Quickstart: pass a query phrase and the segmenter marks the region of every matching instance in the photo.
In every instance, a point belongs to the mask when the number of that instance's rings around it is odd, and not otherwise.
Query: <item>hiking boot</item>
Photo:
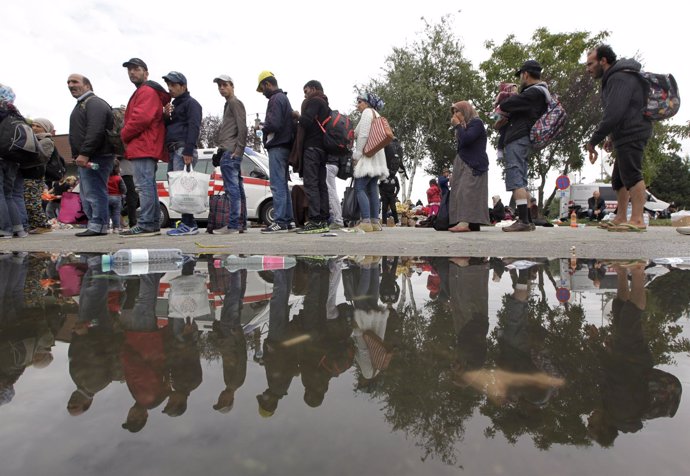
[[[124,237],[144,237],[151,236],[160,235],[160,230],[146,230],[142,228],[137,224],[128,230],[122,232],[119,236]]]
[[[194,235],[198,234],[198,227],[195,226],[191,227],[181,222],[177,227],[177,228],[167,231],[167,236],[181,236]]]
[[[288,227],[285,225],[281,225],[276,222],[275,222],[270,225],[266,227],[261,229],[261,233],[264,234],[285,233],[289,231]]]
[[[299,234],[315,234],[327,232],[329,231],[328,225],[324,222],[314,222],[310,221],[305,225],[303,229],[296,232]]]
[[[527,232],[532,231],[530,224],[517,221],[512,224],[512,225],[505,227],[501,228],[505,232]]]

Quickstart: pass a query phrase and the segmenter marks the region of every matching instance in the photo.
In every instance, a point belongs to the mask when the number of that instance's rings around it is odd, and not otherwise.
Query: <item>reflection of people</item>
[[[188,317],[184,319],[171,319],[166,329],[167,333],[165,344],[166,363],[168,367],[171,391],[163,412],[172,417],[180,416],[186,411],[189,394],[202,383],[202,372],[198,342],[199,331],[196,323]]]
[[[449,210],[449,223],[455,225],[448,230],[456,232],[479,231],[481,225],[488,225],[490,221],[487,207],[488,197],[488,173],[489,163],[486,151],[487,137],[485,126],[472,105],[467,101],[459,101],[452,106],[453,115],[450,121],[454,128],[457,142],[457,153],[453,166],[453,172],[450,189]]]
[[[600,385],[602,398],[600,406],[588,418],[588,430],[593,439],[605,447],[612,445],[619,432],[630,433],[639,431],[643,426],[643,421],[663,416],[673,418],[679,406],[681,394],[681,383],[676,377],[666,372],[654,368],[653,358],[643,331],[644,312],[646,307],[645,272],[645,263],[640,263],[627,268],[620,265],[615,266],[618,278],[617,295],[613,303],[611,333],[600,353],[602,376]]]
[[[244,384],[247,367],[247,343],[241,325],[241,314],[246,287],[247,270],[241,270],[230,272],[224,268],[219,271],[226,276],[222,280],[225,284],[223,304],[220,320],[215,320],[213,324],[213,330],[217,337],[223,364],[223,376],[225,387],[219,395],[216,403],[213,408],[222,413],[227,413],[232,409],[236,391]]]
[[[156,407],[164,401],[170,392],[169,376],[166,370],[166,361],[164,345],[165,329],[158,329],[155,310],[161,273],[143,275],[134,280],[128,280],[126,284],[126,300],[122,307],[121,322],[125,330],[124,341],[121,352],[121,357],[125,380],[135,402],[129,411],[126,422],[121,426],[131,432],[138,432],[145,426],[148,416],[148,410]]]

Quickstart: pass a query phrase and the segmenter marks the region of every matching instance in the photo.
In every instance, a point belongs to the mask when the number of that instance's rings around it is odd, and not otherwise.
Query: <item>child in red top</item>
[[[113,229],[116,232],[122,232],[121,221],[122,198],[126,193],[127,189],[120,174],[119,162],[116,158],[113,169],[108,180],[107,189],[108,187],[108,207]]]
[[[436,215],[438,214],[441,202],[441,192],[440,188],[437,183],[436,179],[431,179],[429,182],[430,187],[427,191],[427,197],[430,210],[429,216]]]

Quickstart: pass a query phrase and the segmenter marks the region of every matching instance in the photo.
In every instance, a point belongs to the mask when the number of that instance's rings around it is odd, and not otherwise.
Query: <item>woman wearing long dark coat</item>
[[[486,225],[490,224],[488,209],[488,157],[486,151],[487,139],[486,128],[473,106],[467,101],[456,102],[452,107],[453,114],[451,121],[455,131],[457,143],[457,153],[454,163],[451,184],[449,207],[449,223],[456,224],[448,231],[457,232],[479,231],[481,225]]]

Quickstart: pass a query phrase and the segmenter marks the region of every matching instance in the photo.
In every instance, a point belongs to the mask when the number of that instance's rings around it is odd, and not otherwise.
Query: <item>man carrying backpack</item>
[[[262,130],[263,136],[263,143],[269,157],[269,165],[270,185],[275,213],[275,221],[261,230],[262,233],[277,233],[290,231],[293,220],[291,194],[288,186],[289,174],[288,160],[293,140],[293,110],[285,92],[278,87],[278,83],[273,73],[265,70],[259,74],[257,92],[262,93],[268,100],[267,108]]]
[[[611,184],[617,195],[618,210],[626,210],[628,202],[632,202],[632,212],[628,222],[625,212],[619,213],[608,227],[609,231],[646,231],[643,215],[646,198],[646,187],[642,173],[642,161],[644,149],[652,133],[652,124],[644,118],[642,112],[646,102],[645,89],[642,82],[637,76],[641,68],[640,63],[631,59],[618,59],[609,45],[599,45],[587,54],[587,71],[593,79],[601,79],[601,101],[604,109],[602,119],[592,137],[586,146],[592,164],[599,158],[595,147],[604,140],[604,148],[607,152],[616,151]]]
[[[521,83],[520,92],[506,99],[501,104],[501,110],[509,115],[504,143],[505,173],[506,190],[512,192],[518,211],[518,218],[512,225],[502,228],[504,232],[527,232],[535,229],[530,220],[528,206],[530,195],[527,189],[528,181],[528,158],[532,151],[530,136],[531,128],[547,109],[547,101],[542,87],[541,75],[542,67],[536,60],[527,60],[514,75],[520,78]]]
[[[70,117],[69,140],[73,157],[79,169],[80,197],[84,211],[88,219],[87,229],[76,234],[77,237],[86,237],[106,235],[108,231],[109,221],[107,183],[114,164],[114,157],[110,143],[107,139],[107,131],[113,128],[113,115],[109,104],[95,95],[89,79],[79,74],[73,74],[68,77],[67,83],[70,93],[77,101]]]
[[[140,201],[141,214],[136,225],[119,234],[124,237],[160,235],[160,206],[155,175],[156,173],[158,160],[168,162],[168,155],[165,149],[165,139],[166,131],[163,119],[163,107],[170,102],[170,96],[161,85],[148,79],[149,72],[146,63],[137,57],[123,63],[123,67],[127,68],[129,78],[136,88],[128,103],[124,117],[124,125],[121,132],[122,141],[126,145],[125,158],[131,161],[134,166],[134,178]]]

